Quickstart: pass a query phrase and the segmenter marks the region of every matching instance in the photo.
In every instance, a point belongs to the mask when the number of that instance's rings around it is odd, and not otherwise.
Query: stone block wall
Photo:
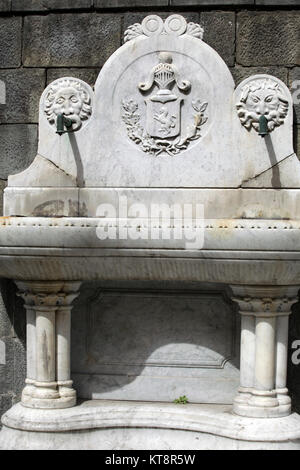
[[[300,0],[0,0],[0,79],[6,84],[6,106],[0,105],[0,216],[2,212],[2,194],[9,174],[17,173],[28,167],[35,155],[37,146],[38,103],[40,95],[47,84],[59,77],[69,75],[80,78],[93,85],[102,66],[112,53],[121,45],[124,31],[129,25],[142,20],[147,14],[156,13],[164,17],[177,12],[182,14],[190,21],[198,22],[205,27],[204,40],[218,51],[230,68],[237,84],[245,78],[256,73],[270,73],[284,81],[294,93],[295,99],[295,149],[300,157],[300,103],[300,67]],[[15,290],[11,282],[2,281],[0,304],[0,413],[11,406],[12,402],[18,399],[23,384],[25,364],[24,343],[24,312],[21,302],[15,298]],[[300,367],[290,363],[289,382],[295,407],[300,413]],[[300,318],[297,305],[291,321],[291,340],[300,338]]]

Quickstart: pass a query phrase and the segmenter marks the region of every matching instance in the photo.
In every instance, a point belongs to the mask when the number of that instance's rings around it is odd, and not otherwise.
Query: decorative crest
[[[143,93],[149,91],[155,86],[158,88],[150,97],[145,98],[146,110],[146,130],[142,127],[138,110],[138,105],[132,98],[122,101],[122,105],[123,111],[122,118],[126,125],[129,138],[139,145],[143,151],[154,155],[158,155],[164,152],[170,155],[178,154],[182,150],[186,149],[190,142],[200,137],[200,129],[207,119],[204,115],[208,102],[201,103],[199,98],[192,101],[192,106],[195,112],[186,128],[182,132],[181,117],[181,106],[184,101],[184,97],[183,93],[188,93],[191,89],[191,83],[187,80],[181,80],[180,75],[177,69],[173,64],[173,60],[171,54],[167,52],[159,52],[159,63],[151,68],[148,81],[139,84],[138,89]],[[176,83],[178,89],[182,94],[178,95],[172,89]]]
[[[186,34],[202,40],[204,32],[204,29],[198,24],[191,22],[187,23],[184,17],[183,16],[176,14],[169,16],[164,22],[158,15],[148,15],[141,23],[136,23],[128,27],[124,34],[124,43],[143,35],[147,37],[156,36],[163,34],[167,34],[175,36],[179,36]]]
[[[166,90],[171,87],[175,81],[179,89],[183,91],[188,91],[191,86],[189,81],[185,80],[181,82],[179,78],[179,74],[175,66],[172,64],[173,60],[171,54],[162,51],[159,55],[159,64],[153,67],[150,73],[150,78],[148,82],[138,84],[141,91],[147,91],[152,87],[154,83],[157,84],[160,90]],[[162,92],[159,93],[163,94]]]

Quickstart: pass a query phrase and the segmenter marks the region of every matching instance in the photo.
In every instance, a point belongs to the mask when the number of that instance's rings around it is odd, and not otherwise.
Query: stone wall
[[[6,83],[6,106],[0,106],[0,210],[2,215],[2,194],[8,175],[19,172],[27,167],[35,156],[37,143],[38,101],[45,86],[58,77],[69,75],[80,78],[93,85],[101,67],[108,58],[121,44],[124,31],[129,25],[141,20],[146,14],[157,13],[164,17],[173,12],[180,12],[190,21],[198,22],[205,27],[204,40],[218,51],[230,68],[237,84],[249,75],[263,72],[273,74],[285,82],[291,89],[296,80],[300,80],[300,0],[0,0],[0,79]],[[25,364],[24,343],[24,312],[20,300],[15,297],[15,289],[11,282],[2,280],[0,304],[0,413],[10,407],[18,398],[23,385]],[[300,411],[300,367],[289,363],[289,386],[292,392],[294,406]],[[300,339],[300,317],[296,315],[300,308],[296,306],[291,321],[290,340]],[[295,147],[300,156],[300,105],[295,105]],[[300,103],[300,91],[298,97]]]

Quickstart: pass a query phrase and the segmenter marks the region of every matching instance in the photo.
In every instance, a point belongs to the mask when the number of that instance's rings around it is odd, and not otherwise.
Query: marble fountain
[[[57,79],[46,88],[40,100],[38,153],[31,166],[21,173],[10,176],[4,196],[4,215],[0,220],[0,276],[14,281],[23,300],[27,322],[27,377],[21,401],[3,415],[0,445],[2,449],[206,449],[210,448],[251,449],[300,449],[300,417],[291,411],[291,401],[286,384],[288,352],[288,324],[292,306],[297,302],[300,283],[300,164],[293,148],[293,103],[288,87],[275,77],[263,74],[248,77],[236,88],[229,69],[217,53],[203,41],[203,30],[200,25],[189,23],[180,15],[171,15],[164,22],[159,16],[152,15],[126,29],[124,44],[106,62],[93,89],[82,80],[70,77]],[[142,389],[132,400],[108,397],[86,400],[73,387],[71,367],[71,312],[74,299],[80,298],[81,283],[88,281],[169,283],[217,286],[239,312],[241,317],[239,380],[233,403],[222,399],[222,388],[217,380],[210,385],[218,389],[219,400],[211,404],[196,398],[186,405],[176,405],[158,394],[157,400],[149,400]],[[186,367],[193,368],[192,359]],[[144,387],[151,388],[151,380]]]

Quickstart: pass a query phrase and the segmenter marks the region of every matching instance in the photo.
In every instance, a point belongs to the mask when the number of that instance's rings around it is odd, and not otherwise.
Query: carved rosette
[[[145,18],[142,23],[136,23],[130,26],[124,33],[124,43],[140,36],[145,36],[147,37],[165,34],[176,36],[180,36],[186,34],[202,40],[204,32],[204,29],[198,24],[191,22],[187,23],[181,15],[176,14],[169,16],[164,22],[158,15],[150,15]]]
[[[259,132],[259,120],[262,115],[266,117],[268,129],[271,132],[277,127],[283,124],[288,112],[289,104],[288,98],[281,84],[275,78],[267,76],[254,76],[254,77],[245,81],[244,86],[242,83],[239,100],[236,104],[236,106],[239,118],[243,126],[248,130],[252,128]]]
[[[87,121],[90,117],[92,113],[92,105],[93,93],[91,87],[81,80],[73,78],[68,77],[58,79],[51,83],[46,89],[43,95],[42,106],[44,113],[50,125],[56,126],[57,118],[58,114],[63,114],[73,122],[72,129],[75,131],[81,128],[83,121]]]

